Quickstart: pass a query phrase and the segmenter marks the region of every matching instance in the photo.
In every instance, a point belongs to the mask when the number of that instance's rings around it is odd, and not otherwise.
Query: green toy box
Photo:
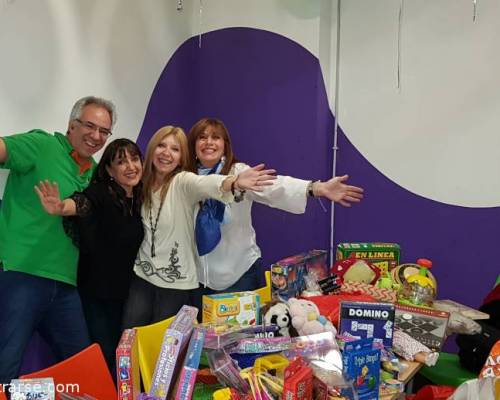
[[[399,265],[400,259],[400,245],[393,243],[341,243],[337,245],[336,256],[337,261],[349,258],[362,259],[368,261],[378,268],[379,268],[382,274],[386,273]]]

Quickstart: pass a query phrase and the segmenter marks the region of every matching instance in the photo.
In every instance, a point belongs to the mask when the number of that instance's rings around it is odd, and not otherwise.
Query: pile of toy
[[[119,399],[243,399],[247,400],[296,399],[377,399],[381,396],[402,392],[405,386],[397,378],[405,367],[404,360],[421,362],[431,366],[435,364],[445,337],[450,313],[432,308],[437,292],[436,280],[430,271],[433,263],[422,258],[414,264],[400,264],[400,248],[397,244],[377,243],[345,243],[337,245],[337,261],[330,267],[326,264],[326,251],[315,250],[278,261],[271,267],[272,301],[263,305],[258,293],[246,292],[204,296],[202,313],[204,323],[196,324],[198,310],[184,305],[166,331],[149,392],[139,395],[137,362],[134,358],[134,330],[125,331],[117,351]]]

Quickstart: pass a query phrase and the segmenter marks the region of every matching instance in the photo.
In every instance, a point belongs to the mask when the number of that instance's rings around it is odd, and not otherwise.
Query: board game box
[[[343,260],[349,258],[362,259],[368,261],[379,269],[382,274],[390,271],[398,265],[400,260],[400,245],[393,243],[341,243],[337,245],[336,256],[336,260]]]
[[[449,314],[448,312],[426,308],[399,304],[397,303],[395,317],[395,328],[401,330],[420,342],[434,351],[439,351],[444,343],[447,324],[448,324]]]
[[[373,338],[376,340],[382,341],[385,347],[392,347],[395,312],[395,304],[387,303],[358,302],[350,301],[342,301],[340,306],[339,325],[339,334],[343,335],[345,334],[361,338]]]

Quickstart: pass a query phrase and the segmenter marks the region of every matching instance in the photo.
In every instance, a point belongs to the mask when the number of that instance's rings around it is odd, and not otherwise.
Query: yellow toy
[[[284,376],[284,372],[286,368],[289,364],[289,360],[283,356],[276,354],[271,354],[266,356],[260,357],[255,360],[254,367],[255,373],[259,375],[263,372],[267,372],[270,370],[276,371],[276,376],[282,379]]]
[[[418,259],[416,264],[420,267],[418,273],[408,276],[403,284],[401,295],[399,300],[401,303],[427,307],[432,307],[433,302],[436,298],[437,292],[436,282],[429,275],[429,270],[432,266],[432,262],[427,259]]]

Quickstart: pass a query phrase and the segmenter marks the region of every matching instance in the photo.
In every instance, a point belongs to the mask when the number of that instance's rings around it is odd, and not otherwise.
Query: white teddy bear
[[[291,298],[287,301],[292,319],[292,325],[297,331],[300,336],[304,335],[308,335],[325,332],[333,332],[336,336],[337,331],[330,321],[320,314],[318,307],[313,302],[302,299]]]

